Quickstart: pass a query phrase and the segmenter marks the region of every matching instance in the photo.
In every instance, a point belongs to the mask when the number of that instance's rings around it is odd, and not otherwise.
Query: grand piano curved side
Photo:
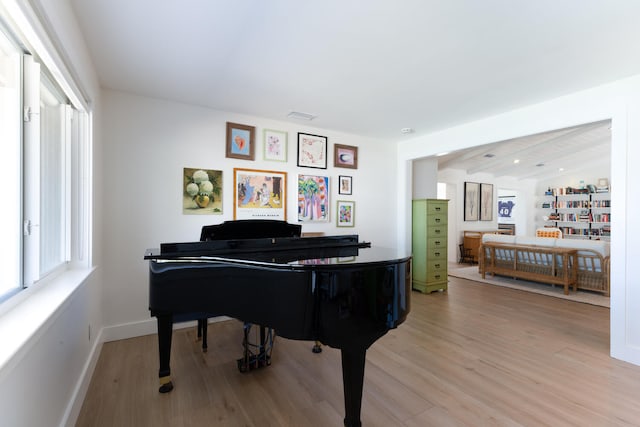
[[[394,251],[372,248],[366,243],[359,243],[357,235],[308,238],[281,238],[229,240],[162,245],[159,252],[149,251],[144,257],[150,260],[150,313],[157,317],[159,341],[161,390],[172,387],[169,365],[173,316],[177,313],[199,312],[224,314],[245,321],[274,328],[281,337],[300,340],[318,341],[341,350],[346,426],[359,426],[366,351],[381,336],[404,321],[410,309],[411,275],[411,257],[397,257]]]

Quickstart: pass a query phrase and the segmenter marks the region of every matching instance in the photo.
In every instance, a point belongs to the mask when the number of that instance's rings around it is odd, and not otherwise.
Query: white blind
[[[20,288],[22,284],[21,275],[22,210],[21,187],[21,122],[20,113],[21,107],[20,63],[21,58],[18,50],[5,35],[0,27],[0,178],[0,190],[2,195],[4,207],[0,227],[0,242],[10,250],[4,251],[0,259],[0,296],[15,289]]]
[[[54,105],[43,104],[41,108],[41,165],[40,198],[41,213],[40,232],[40,276],[45,275],[67,260],[67,223],[66,219],[68,210],[66,199],[68,179],[67,173],[68,133],[67,106],[62,104]]]

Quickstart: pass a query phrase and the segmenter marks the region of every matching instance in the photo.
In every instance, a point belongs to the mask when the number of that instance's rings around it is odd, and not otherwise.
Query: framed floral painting
[[[222,183],[222,171],[197,168],[183,168],[183,173],[182,198],[183,214],[222,214],[222,192],[223,188]]]

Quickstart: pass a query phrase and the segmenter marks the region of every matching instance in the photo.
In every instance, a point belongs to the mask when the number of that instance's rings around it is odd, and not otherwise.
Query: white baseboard
[[[147,320],[105,327],[100,330],[96,338],[92,349],[83,369],[81,376],[75,388],[60,424],[61,427],[72,427],[75,425],[84,401],[94,371],[103,345],[106,342],[132,338],[157,333],[157,325],[155,317]],[[174,324],[174,329],[179,329],[196,326],[196,321]],[[220,316],[209,319],[209,323],[213,323],[231,319],[226,316]]]
[[[96,337],[95,341],[88,358],[84,366],[80,377],[74,389],[60,424],[61,427],[71,427],[75,426],[83,404],[94,371],[104,342],[103,335],[101,330]]]
[[[110,326],[103,328],[103,332],[104,342],[116,341],[119,340],[132,338],[140,336],[155,334],[157,333],[157,323],[155,318],[151,318],[147,320]],[[194,327],[197,325],[196,321],[188,321],[190,322],[175,323],[173,329],[175,330],[190,327]],[[217,316],[209,319],[209,323],[214,323],[220,321],[229,320],[230,318],[226,316]]]

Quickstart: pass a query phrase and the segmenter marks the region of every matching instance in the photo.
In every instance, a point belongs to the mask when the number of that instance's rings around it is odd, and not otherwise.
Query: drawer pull
[[[436,264],[435,263],[434,268],[439,269],[440,268],[440,264]]]
[[[436,256],[440,256],[440,252],[434,252],[435,257]]]
[[[440,218],[436,218],[433,220],[437,223],[438,223],[442,220]]]

